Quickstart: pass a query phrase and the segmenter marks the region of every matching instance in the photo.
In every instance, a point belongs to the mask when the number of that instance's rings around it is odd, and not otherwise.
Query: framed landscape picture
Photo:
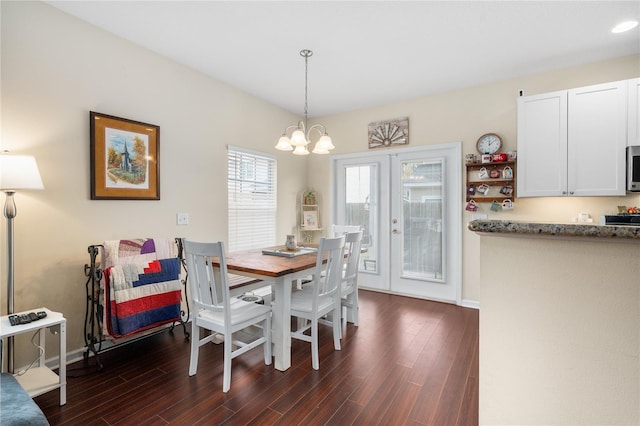
[[[90,146],[91,200],[105,199],[120,200],[160,200],[159,171],[159,126],[90,111]]]

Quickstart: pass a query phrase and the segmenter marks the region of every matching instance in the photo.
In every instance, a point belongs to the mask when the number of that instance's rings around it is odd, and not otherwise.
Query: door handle
[[[394,234],[401,234],[401,232],[396,229],[393,229],[392,232]]]

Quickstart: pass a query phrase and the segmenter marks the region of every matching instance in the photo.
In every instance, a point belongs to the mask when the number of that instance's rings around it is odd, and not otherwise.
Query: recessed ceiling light
[[[638,21],[633,20],[631,21],[626,21],[619,24],[614,27],[611,31],[613,33],[620,33],[631,30],[632,29],[638,26]]]

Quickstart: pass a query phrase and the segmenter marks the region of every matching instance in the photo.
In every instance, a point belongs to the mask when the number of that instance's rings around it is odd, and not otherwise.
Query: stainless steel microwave
[[[640,146],[628,146],[627,149],[627,191],[632,192],[640,192]]]

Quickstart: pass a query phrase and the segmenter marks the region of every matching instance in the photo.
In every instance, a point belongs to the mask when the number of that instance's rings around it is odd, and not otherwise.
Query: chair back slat
[[[343,280],[351,284],[356,284],[359,267],[359,262],[362,244],[363,234],[362,230],[355,232],[350,232],[345,235],[345,250],[346,252],[345,269]]]
[[[333,297],[340,294],[341,283],[342,279],[343,253],[345,242],[345,235],[333,238],[322,238],[319,245],[316,266],[316,284],[314,288],[318,297],[325,296],[329,296]],[[314,297],[314,303],[318,300]]]

